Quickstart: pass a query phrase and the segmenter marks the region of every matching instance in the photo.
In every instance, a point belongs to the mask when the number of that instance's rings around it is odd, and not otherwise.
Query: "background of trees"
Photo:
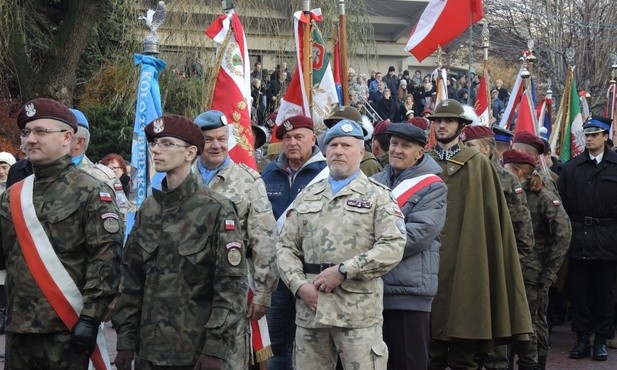
[[[18,153],[19,138],[14,123],[14,115],[24,101],[36,97],[52,97],[84,111],[90,120],[93,139],[88,153],[95,161],[110,152],[118,152],[128,159],[134,116],[135,94],[138,71],[133,65],[133,53],[141,51],[141,41],[146,28],[136,19],[146,11],[136,5],[155,7],[156,0],[12,0],[0,2],[0,149]],[[591,105],[595,112],[601,112],[608,83],[617,33],[617,0],[484,0],[484,12],[491,29],[490,67],[492,79],[501,78],[510,86],[520,63],[519,58],[531,38],[535,43],[534,52],[538,59],[535,75],[540,86],[549,77],[553,82],[553,96],[559,99],[563,86],[566,66],[564,52],[569,47],[574,49],[578,85],[591,93]],[[213,43],[204,36],[195,47],[199,50],[204,70],[202,77],[178,79],[172,70],[176,67],[182,69],[187,58],[195,52],[189,48],[163,52],[160,57],[168,62],[168,66],[160,78],[165,112],[194,115],[201,110],[209,70],[214,54],[207,50]],[[214,15],[194,11],[197,0],[168,0],[169,22],[174,18],[184,26],[169,31],[175,36],[188,39],[189,33],[201,30],[212,22]],[[372,31],[364,1],[346,1],[350,49],[374,50]],[[283,35],[286,43],[293,43],[291,21],[242,16],[247,32],[260,35]],[[276,9],[290,15],[302,7],[302,0],[238,0],[234,2],[240,15],[247,15],[249,11],[267,14],[269,9]],[[468,35],[464,34],[446,48],[445,65],[450,66],[467,66]],[[322,8],[325,16],[320,28],[328,40],[337,17],[337,1],[312,1],[311,6]],[[473,30],[473,65],[477,71],[482,70],[481,27],[475,26]],[[220,7],[220,2],[212,1],[211,6]],[[406,57],[405,51],[401,50],[401,58]]]

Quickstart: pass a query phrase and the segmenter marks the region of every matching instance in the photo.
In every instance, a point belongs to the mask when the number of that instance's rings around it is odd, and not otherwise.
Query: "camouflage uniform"
[[[101,164],[96,164],[91,161],[85,156],[77,167],[108,185],[114,192],[116,201],[121,213],[125,216],[128,211],[129,207],[129,202],[127,197],[123,190],[122,184],[109,167]]]
[[[201,185],[197,175],[191,174],[175,189],[168,191],[153,190],[153,195],[144,202],[137,213],[134,227],[126,243],[121,268],[122,275],[121,294],[114,321],[118,332],[117,350],[135,350],[138,359],[160,366],[193,366],[201,353],[226,360],[235,350],[237,328],[246,315],[247,281],[244,246],[233,206],[229,200]],[[167,183],[163,179],[163,190]]]
[[[80,314],[102,320],[106,313],[108,305],[117,294],[119,281],[119,266],[123,236],[123,227],[116,204],[108,195],[110,189],[98,180],[73,166],[68,155],[47,165],[33,166],[35,175],[33,198],[34,207],[50,242],[67,271],[83,295],[84,307]],[[87,356],[73,354],[69,348],[70,332],[53,309],[34,280],[26,264],[16,235],[9,204],[10,190],[2,194],[0,201],[0,219],[1,241],[0,268],[7,268],[8,305],[7,342],[7,368],[20,369],[36,368],[40,364],[46,367],[72,369],[87,368]]]
[[[519,258],[525,284],[535,284],[537,280],[537,273],[535,261],[537,260],[537,254],[535,246],[532,219],[527,202],[527,198],[525,192],[516,176],[507,170],[499,163],[495,161],[495,157],[490,159],[497,173],[506,201],[514,230]],[[504,369],[508,367],[508,349],[506,345],[501,345],[494,348],[483,363],[487,369]],[[528,296],[528,301],[531,310],[531,303]]]
[[[236,207],[239,221],[239,228],[247,245],[247,265],[255,285],[253,303],[269,307],[272,293],[276,288],[278,281],[278,272],[276,262],[276,251],[275,246],[277,238],[276,225],[271,206],[267,196],[265,186],[259,173],[245,165],[231,162],[228,166],[217,173],[207,186],[231,200]],[[237,337],[239,346],[244,343],[243,349],[236,352],[232,361],[232,369],[248,368],[250,349],[247,342],[248,328],[248,321],[244,320]]]
[[[401,260],[406,239],[404,219],[388,188],[360,174],[333,197],[329,180],[324,179],[303,190],[297,197],[295,209],[289,214],[277,245],[281,278],[295,295],[302,284],[311,284],[316,275],[304,273],[305,264],[344,263],[347,269],[347,279],[337,288],[330,293],[319,292],[317,309],[314,313],[301,299],[296,302],[296,321],[297,329],[294,352],[294,367],[298,369],[318,369],[331,368],[336,361],[335,348],[339,350],[342,362],[346,368],[365,369],[385,369],[387,361],[387,348],[382,339],[383,283],[379,277],[393,268]]]
[[[530,346],[519,352],[519,365],[534,366],[536,361],[545,362],[548,354],[548,326],[546,314],[548,303],[548,290],[555,281],[559,270],[566,256],[572,234],[570,220],[558,196],[545,188],[537,192],[531,190],[526,187],[527,198],[532,219],[537,253],[533,268],[538,272],[534,286],[526,283],[526,289],[536,336],[531,338]]]

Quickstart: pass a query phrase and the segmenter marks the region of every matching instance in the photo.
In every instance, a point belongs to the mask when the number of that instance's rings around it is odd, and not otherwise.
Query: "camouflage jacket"
[[[549,287],[555,282],[557,274],[562,265],[569,247],[572,234],[572,230],[570,220],[558,196],[545,188],[537,192],[530,190],[526,185],[526,192],[532,219],[535,238],[535,243],[537,251],[537,258],[534,262],[534,270],[538,271],[537,282],[545,287]]]
[[[74,167],[68,155],[48,165],[34,167],[34,179],[33,202],[37,215],[57,255],[83,296],[84,307],[81,314],[103,320],[109,304],[117,294],[119,281],[119,267],[123,237],[123,224],[120,220],[118,208],[109,193],[109,188],[98,180]],[[15,333],[50,333],[67,329],[44,296],[28,269],[18,242],[9,204],[9,196],[14,186],[0,196],[0,245],[2,252],[0,256],[0,269],[7,268],[8,308],[8,320],[7,331]]]
[[[272,212],[272,208],[267,196],[264,182],[256,171],[243,164],[236,164],[232,162],[229,166],[219,172],[207,186],[231,200],[236,207],[241,230],[245,241],[247,241],[247,264],[255,284],[255,290],[254,303],[270,307],[271,295],[276,288],[278,281],[278,271],[276,263],[276,251],[275,246],[277,239],[276,223]]]
[[[247,281],[244,245],[233,205],[226,198],[201,185],[198,175],[190,174],[178,188],[168,191],[153,190],[153,195],[147,198],[137,213],[135,223],[126,243],[121,266],[122,279],[121,294],[114,319],[117,332],[117,350],[136,350],[139,357],[161,366],[186,366],[195,364],[200,353],[220,358],[228,358],[235,350],[235,332],[246,315]],[[167,183],[163,179],[163,190]]]
[[[507,204],[514,231],[520,263],[523,274],[523,278],[525,282],[535,284],[537,277],[534,261],[538,259],[534,239],[534,233],[531,215],[527,202],[527,198],[523,188],[516,176],[507,170],[500,164],[491,159],[491,162],[497,173]]]
[[[383,284],[380,277],[396,266],[402,258],[406,240],[405,226],[402,214],[388,188],[361,174],[333,196],[328,179],[321,180],[303,190],[298,196],[295,209],[288,216],[277,244],[278,261],[281,278],[295,295],[301,285],[312,282],[315,275],[303,273],[303,262],[314,264],[325,263],[344,263],[347,269],[347,279],[331,293],[319,292],[317,311],[313,312],[300,298],[296,303],[296,324],[302,327],[312,328],[331,326],[350,328],[362,328],[382,323],[383,297]]]
[[[101,164],[96,164],[91,161],[85,156],[77,168],[82,170],[98,179],[102,182],[106,184],[112,189],[116,199],[116,202],[122,214],[125,216],[129,209],[129,201],[126,194],[124,193],[122,185],[119,179],[117,178],[112,170],[106,166]]]

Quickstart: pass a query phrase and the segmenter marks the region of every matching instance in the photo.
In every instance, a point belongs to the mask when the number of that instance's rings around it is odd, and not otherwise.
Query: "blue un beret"
[[[78,126],[84,127],[87,130],[89,130],[89,124],[86,117],[85,116],[80,110],[74,109],[70,109],[73,114],[75,115],[77,122]]]
[[[340,121],[326,132],[324,139],[324,143],[327,145],[331,140],[337,137],[341,137],[346,136],[354,137],[360,139],[364,139],[364,135],[361,127],[356,121],[345,119]]]
[[[599,116],[592,116],[587,119],[584,124],[583,128],[585,134],[597,133],[604,131],[610,131],[611,121],[610,119],[605,117]]]
[[[225,114],[220,111],[216,110],[210,110],[200,114],[196,117],[194,121],[199,127],[202,131],[206,131],[224,127],[228,124]]]

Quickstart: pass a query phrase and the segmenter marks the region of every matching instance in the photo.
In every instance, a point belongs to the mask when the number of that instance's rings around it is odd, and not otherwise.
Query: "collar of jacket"
[[[41,165],[32,164],[32,167],[37,180],[48,178],[52,178],[56,177],[63,171],[68,167],[72,165],[71,158],[68,154],[64,156],[49,164]]]
[[[360,171],[357,177],[344,187],[335,195],[333,196],[331,191],[325,191],[330,188],[328,178],[319,181],[312,185],[315,189],[305,196],[304,200],[317,200],[323,197],[330,199],[337,197],[356,193],[365,196],[366,191],[369,180],[367,176]]]
[[[155,199],[159,204],[174,205],[181,203],[185,199],[197,191],[200,185],[199,179],[197,175],[193,173],[190,173],[181,184],[175,189],[167,191],[167,183],[166,178],[163,179],[162,184],[162,190],[152,189],[153,195]]]
[[[298,171],[300,171],[311,164],[317,162],[325,161],[326,159],[321,152],[318,146],[314,145],[312,149],[312,153],[310,158],[306,161]],[[281,153],[275,162],[277,167],[282,170],[286,172],[287,164],[288,160],[284,153]]]
[[[604,149],[604,155],[602,161],[603,162],[605,161],[617,164],[617,154],[609,146],[605,144]],[[586,148],[583,152],[570,161],[575,165],[579,165],[589,160],[590,159],[589,154]]]

